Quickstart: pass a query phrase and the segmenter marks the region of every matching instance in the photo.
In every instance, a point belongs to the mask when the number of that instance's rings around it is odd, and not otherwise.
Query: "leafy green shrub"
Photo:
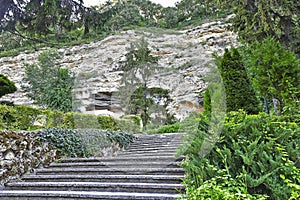
[[[243,199],[252,200],[262,200],[267,199],[267,197],[263,195],[250,195],[247,190],[245,183],[241,182],[239,181],[241,180],[236,180],[231,177],[227,175],[223,175],[221,176],[217,176],[211,179],[204,181],[202,185],[201,186],[197,188],[193,188],[189,187],[187,189],[188,199],[207,200],[207,199],[218,200],[245,200]]]
[[[40,127],[34,125],[35,120],[38,116],[43,114],[41,109],[40,111],[40,109],[27,106],[18,105],[13,107],[16,111],[19,114],[15,117],[18,124],[16,128],[22,130],[26,130],[30,129],[32,130],[40,128]]]
[[[133,117],[122,119],[116,119],[110,116],[98,116],[94,115],[71,112],[65,113],[58,111],[44,110],[27,106],[18,105],[10,106],[0,104],[0,129],[25,130],[34,130],[46,128],[59,128],[74,129],[83,128],[92,129],[123,130],[127,132],[140,132],[139,117]]]
[[[300,88],[300,60],[295,53],[287,50],[280,42],[273,38],[269,37],[261,42],[255,42],[247,48],[246,54],[244,55],[246,64],[248,65],[249,73],[252,77],[253,86],[259,93],[263,97],[270,99],[277,99],[277,105],[274,105],[274,111],[276,112],[288,114],[288,113],[293,114],[299,113],[300,100],[299,86]]]
[[[76,130],[66,129],[62,129],[53,128],[49,129],[46,129],[41,132],[39,136],[41,139],[47,142],[51,145],[57,150],[59,158],[60,156],[73,157],[82,157],[89,156],[89,155],[84,144],[82,140],[79,136]]]
[[[14,129],[13,127],[15,126],[16,122],[16,118],[17,114],[16,110],[9,106],[4,105],[0,105],[0,129]]]
[[[97,116],[97,119],[100,129],[117,130],[119,129],[118,126],[117,122],[113,117],[109,116]]]
[[[121,131],[109,131],[105,130],[103,131],[112,143],[116,143],[120,144],[121,147],[125,147],[129,145],[132,141],[133,143],[134,136]]]
[[[64,121],[64,128],[72,129],[81,128],[96,128],[94,129],[100,128],[97,117],[96,115],[92,115],[79,113],[73,112],[69,112],[65,114],[63,119]]]
[[[139,133],[143,131],[142,128],[143,128],[141,124],[141,118],[140,116],[132,115],[126,115],[119,119],[117,121],[117,126],[119,129],[120,130],[131,133]]]
[[[43,110],[43,114],[47,116],[47,126],[45,127],[49,128],[56,127],[56,128],[60,128],[64,127],[64,115],[65,115],[64,113],[59,111]]]
[[[2,74],[0,74],[0,98],[5,95],[7,94],[14,93],[17,89],[14,83],[15,82],[10,81],[7,76],[6,76]]]
[[[98,154],[102,149],[109,147],[113,144],[117,144],[121,147],[125,147],[133,141],[134,137],[133,135],[124,132],[118,131],[101,130],[91,129],[77,129],[73,130],[69,129],[62,129],[53,128],[49,129],[42,130],[39,136],[43,141],[49,142],[58,152],[58,157],[81,157],[94,156]]]
[[[159,129],[153,129],[146,132],[150,134],[163,133],[174,133],[179,132],[180,127],[180,123],[178,121],[177,123],[166,125],[164,125],[158,128]]]
[[[187,160],[182,164],[186,171],[187,178],[185,181],[187,186],[195,189],[190,191],[191,195],[204,184],[209,183],[215,178],[219,177],[228,176],[233,179],[238,183],[243,183],[243,187],[246,187],[247,191],[250,195],[265,195],[272,199],[289,199],[292,195],[296,195],[295,190],[299,192],[300,182],[298,177],[293,174],[300,174],[300,169],[294,166],[299,166],[300,138],[300,127],[294,122],[283,122],[281,117],[273,116],[268,116],[267,114],[251,115],[247,115],[243,112],[232,112],[227,117],[221,138],[217,141],[211,152],[202,158],[199,151],[209,133],[207,132],[209,124],[207,120],[200,121],[199,130],[192,140],[182,148],[182,152],[187,156]]]

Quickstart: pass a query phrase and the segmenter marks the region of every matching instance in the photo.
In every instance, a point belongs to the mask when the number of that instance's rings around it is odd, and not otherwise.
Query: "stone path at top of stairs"
[[[178,166],[183,157],[175,158],[176,149],[182,143],[180,139],[182,133],[171,133],[169,134],[149,135],[143,134],[130,145],[126,150],[121,152],[115,157],[72,158],[63,159],[56,163],[52,163],[49,167],[37,169],[33,174],[25,175],[20,182],[13,182],[7,183],[4,189],[0,193],[0,199],[29,200],[47,199],[52,200],[95,199],[145,199],[149,200],[154,199],[175,199],[181,197],[179,193],[184,193],[184,187],[180,180],[184,177],[184,170]]]

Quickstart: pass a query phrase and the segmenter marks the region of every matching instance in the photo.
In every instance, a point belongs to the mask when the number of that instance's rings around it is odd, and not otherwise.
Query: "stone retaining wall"
[[[19,179],[22,175],[32,171],[35,168],[42,166],[46,166],[50,164],[54,159],[56,155],[56,151],[51,149],[49,145],[46,143],[41,142],[37,136],[39,133],[38,131],[32,132],[21,131],[21,132],[8,131],[0,131],[0,187],[10,180],[15,179]]]

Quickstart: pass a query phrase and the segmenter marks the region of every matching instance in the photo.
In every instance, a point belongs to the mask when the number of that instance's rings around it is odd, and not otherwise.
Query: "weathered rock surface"
[[[10,180],[15,179],[19,179],[21,176],[37,167],[49,165],[54,159],[57,151],[51,149],[48,144],[40,141],[37,136],[38,132],[28,132],[0,131],[0,188],[5,183]]]
[[[209,73],[212,59],[212,52],[221,53],[224,49],[237,44],[236,39],[236,35],[225,28],[230,25],[222,21],[207,23],[189,30],[181,31],[170,31],[152,28],[124,31],[119,34],[110,36],[101,41],[66,48],[58,49],[63,57],[61,63],[64,67],[68,67],[77,74],[78,80],[78,84],[74,91],[74,95],[81,103],[80,111],[99,114],[103,113],[121,116],[123,112],[120,105],[114,106],[111,105],[114,100],[120,98],[117,92],[123,76],[123,71],[119,70],[121,61],[125,59],[125,55],[130,43],[144,37],[148,42],[153,55],[159,57],[159,66],[161,70],[155,74],[149,82],[150,87],[160,87],[164,89],[168,89],[173,102],[169,105],[168,110],[180,119],[186,116],[189,112],[201,109],[197,93],[202,92],[207,85],[202,78]],[[0,73],[8,75],[11,80],[14,81],[19,89],[16,93],[6,96],[1,100],[8,100],[13,101],[17,104],[31,105],[32,103],[25,95],[21,88],[22,78],[24,75],[24,68],[23,63],[35,63],[40,52],[36,52],[28,54],[24,53],[12,58],[0,58]],[[103,98],[94,98],[98,96]]]

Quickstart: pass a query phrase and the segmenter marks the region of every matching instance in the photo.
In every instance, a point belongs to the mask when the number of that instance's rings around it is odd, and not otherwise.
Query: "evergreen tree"
[[[127,107],[127,112],[134,111],[133,113],[140,112],[144,126],[145,127],[149,121],[149,106],[151,101],[148,97],[150,93],[148,83],[151,77],[155,72],[157,68],[158,59],[150,54],[151,52],[149,48],[146,40],[143,38],[136,42],[132,43],[126,55],[126,60],[123,64],[122,69],[124,72],[123,79],[123,83],[124,87],[122,89],[124,94],[126,95],[124,102],[128,103]],[[131,104],[137,104],[135,105],[129,105]]]
[[[262,42],[256,42],[251,45],[248,50],[248,54],[245,56],[248,61],[249,69],[254,85],[255,89],[259,92],[261,96],[265,97],[268,99],[273,99],[276,107],[275,110],[278,115],[281,112],[294,113],[299,112],[300,100],[300,59],[292,52],[285,49],[283,45],[278,41],[273,38],[269,37]]]
[[[240,37],[247,42],[252,42],[256,40],[261,41],[267,37],[272,36],[281,42],[285,47],[289,48],[298,54],[300,54],[299,42],[300,36],[299,21],[300,23],[300,1],[296,0],[245,0],[234,0],[236,1],[228,0],[223,1],[215,0],[213,2],[223,5],[223,7],[231,9],[234,14],[236,15],[233,20],[233,29],[238,33]]]
[[[226,49],[224,55],[221,57],[217,58],[217,63],[223,82],[225,88],[227,103],[227,112],[232,111],[238,111],[239,109],[243,109],[248,113],[255,114],[259,112],[258,106],[259,104],[249,79],[247,76],[246,70],[243,64],[242,59],[237,49],[233,48],[230,50]]]
[[[72,90],[74,83],[74,76],[67,68],[63,68],[59,65],[59,61],[60,57],[57,51],[51,50],[41,53],[38,57],[39,65],[34,64],[30,65],[26,64],[25,67],[25,75],[23,80],[26,84],[23,85],[23,87],[26,92],[27,96],[33,100],[38,105],[45,107],[49,109],[58,110],[65,112],[72,110]]]
[[[204,96],[204,103],[203,101],[204,107],[204,113],[208,116],[210,116],[212,110],[211,105],[211,99],[210,90],[208,87],[205,91]]]
[[[7,76],[6,76],[2,74],[0,74],[0,98],[5,95],[7,94],[14,93],[17,89],[14,83],[15,82],[10,81]]]

